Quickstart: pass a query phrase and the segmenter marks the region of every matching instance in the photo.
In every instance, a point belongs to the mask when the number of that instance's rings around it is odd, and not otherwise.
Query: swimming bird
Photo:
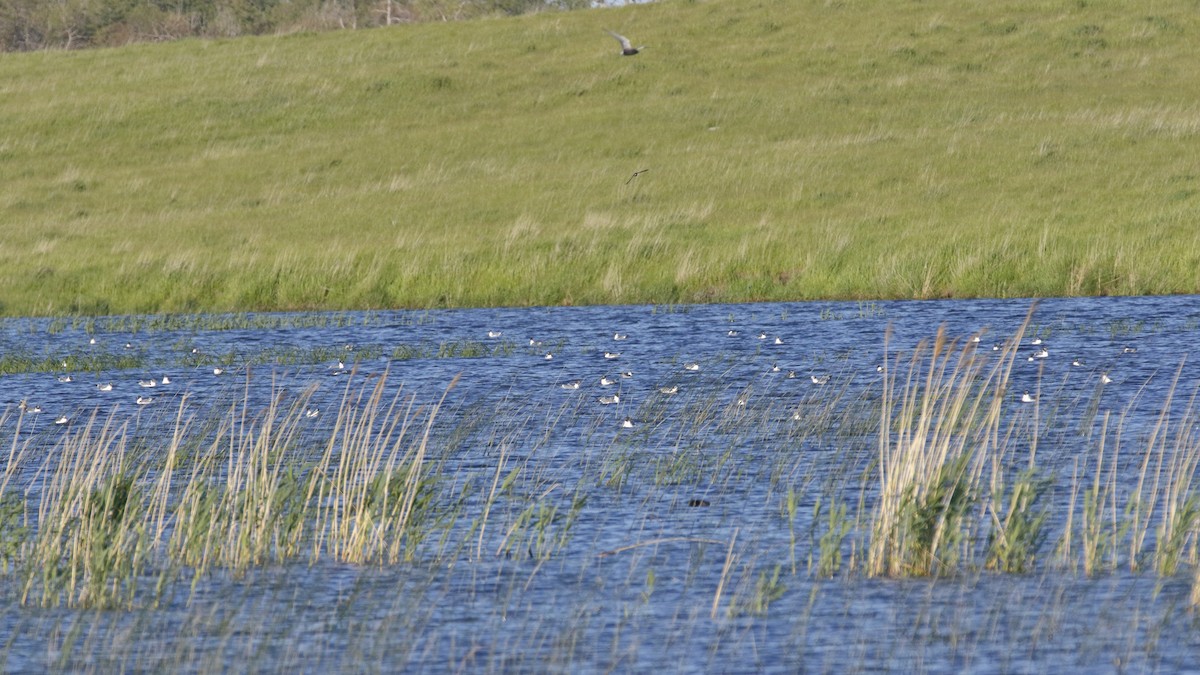
[[[212,372],[213,372],[213,375],[218,376],[222,374],[223,374],[224,370],[223,369],[219,367],[215,367]]]
[[[1037,400],[1027,392],[1024,392],[1020,400],[1025,403],[1032,403]]]
[[[610,386],[616,383],[618,381],[606,375],[600,378],[599,382],[601,386]]]
[[[319,409],[315,408],[311,408],[305,411],[305,417],[310,419],[315,418],[319,416]]]
[[[619,358],[621,354],[618,352],[610,352],[606,351],[603,358],[611,360]]]
[[[69,383],[73,381],[73,378],[69,375],[62,375],[57,378],[58,382],[63,383]]]
[[[97,385],[97,390],[107,392],[113,390],[113,385],[110,383],[102,383]]]
[[[1122,353],[1129,354],[1135,353],[1137,352],[1137,348],[1135,347],[1127,346],[1123,348]]]
[[[793,370],[789,370],[787,374],[787,379],[795,379],[796,377],[796,372]]]
[[[824,375],[820,376],[812,375],[810,378],[813,384],[823,385],[828,383],[830,379],[830,375]]]
[[[1042,348],[1037,350],[1033,353],[1033,357],[1040,359],[1048,357],[1048,349]]]
[[[553,354],[549,352],[547,352],[544,357],[544,360],[553,360]]]
[[[502,331],[491,330],[486,333],[489,338],[498,338],[502,336]]]
[[[695,372],[700,370],[700,364],[693,362],[689,362],[684,365],[684,370],[691,371]]]
[[[1111,383],[1113,382],[1112,378],[1106,373],[1102,373],[1101,379],[1102,383],[1106,384]]]
[[[769,371],[773,373],[776,372],[780,372],[781,370],[777,363],[773,364]]]
[[[621,44],[622,50],[621,55],[626,56],[630,56],[638,54],[645,47],[643,46],[633,47],[629,39],[613,31],[606,29],[607,34],[608,33]]]
[[[164,376],[161,378],[160,383],[164,385],[167,385],[171,383],[169,376]]]
[[[538,347],[542,346],[543,343],[531,337],[529,340],[529,346]]]
[[[619,395],[615,394],[611,396],[603,396],[598,398],[598,402],[603,405],[607,405],[616,404],[620,402]]]
[[[658,391],[663,394],[672,395],[678,393],[678,388],[677,384],[672,386],[664,386],[659,388]]]
[[[153,402],[153,397],[148,397],[138,396],[136,399],[136,404],[140,406],[147,405]]]
[[[757,338],[761,340],[765,340],[767,338],[767,334],[764,332],[760,332],[757,336]]]
[[[730,330],[726,333],[728,337],[735,337],[739,335],[739,332],[735,330]]]
[[[1083,361],[1079,360],[1080,359],[1076,359],[1074,360],[1073,360],[1071,365],[1074,367],[1081,367],[1084,365]]]
[[[613,334],[613,341],[622,341],[628,338],[627,334],[622,333],[618,332]]]
[[[98,344],[95,338],[94,337],[89,340],[89,344],[92,345]]]
[[[157,386],[157,381],[153,379],[148,380],[139,380],[139,386],[146,388],[152,388]]]
[[[622,378],[628,379],[633,378],[634,375],[632,371],[623,371],[619,373]]]
[[[1043,340],[1038,337],[1036,337],[1031,340],[1031,344],[1037,346],[1035,345],[1039,345],[1043,344]]]
[[[55,425],[64,425],[68,423],[69,419],[66,415],[62,415],[55,419]]]
[[[567,382],[560,385],[561,388],[567,390],[575,390],[579,389],[581,385],[581,381],[577,380]]]
[[[626,417],[621,424],[622,428],[633,428],[634,424],[631,418]]]
[[[780,345],[784,344],[783,340],[779,337],[777,336],[774,340],[774,344],[776,345]]]

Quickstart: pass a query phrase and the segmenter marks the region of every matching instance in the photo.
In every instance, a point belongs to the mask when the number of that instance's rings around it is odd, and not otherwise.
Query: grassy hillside
[[[1016,0],[1010,2],[818,0],[669,0],[654,5],[363,31],[134,46],[121,49],[4,55],[0,60],[0,308],[3,314],[848,298],[1164,293],[1200,291],[1200,54],[1200,15],[1190,1]],[[638,57],[621,57],[605,26],[648,46]]]

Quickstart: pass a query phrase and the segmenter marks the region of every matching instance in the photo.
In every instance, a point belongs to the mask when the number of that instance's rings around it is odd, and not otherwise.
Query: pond
[[[1182,296],[1084,299],[793,303],[7,320],[0,326],[0,444],[8,463],[0,493],[1,664],[10,671],[84,669],[514,671],[904,671],[1184,670],[1200,658],[1200,626],[1196,624],[1198,496],[1195,394],[1200,372],[1188,357],[1200,334],[1200,301]]]

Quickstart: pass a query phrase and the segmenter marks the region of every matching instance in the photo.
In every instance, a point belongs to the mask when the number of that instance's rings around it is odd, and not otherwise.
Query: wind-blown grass
[[[0,221],[0,312],[9,315],[251,309],[357,308],[908,297],[1171,293],[1200,291],[1200,249],[1190,226],[1200,188],[1191,147],[1200,127],[1191,86],[1197,76],[1191,56],[1200,24],[1190,2],[1169,0],[1137,13],[1108,3],[838,3],[755,0],[751,2],[661,2],[636,7],[362,31],[132,46],[118,49],[7,55],[0,65]],[[618,27],[649,47],[635,58],[618,57],[603,27]]]

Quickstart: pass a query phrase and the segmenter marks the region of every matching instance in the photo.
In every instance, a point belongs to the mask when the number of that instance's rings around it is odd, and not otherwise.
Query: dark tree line
[[[227,37],[299,30],[316,31],[379,26],[407,22],[466,19],[490,14],[520,14],[551,9],[576,9],[597,4],[590,0],[0,0],[0,51],[72,49],[96,46],[114,46],[136,42],[173,40],[188,37]]]

